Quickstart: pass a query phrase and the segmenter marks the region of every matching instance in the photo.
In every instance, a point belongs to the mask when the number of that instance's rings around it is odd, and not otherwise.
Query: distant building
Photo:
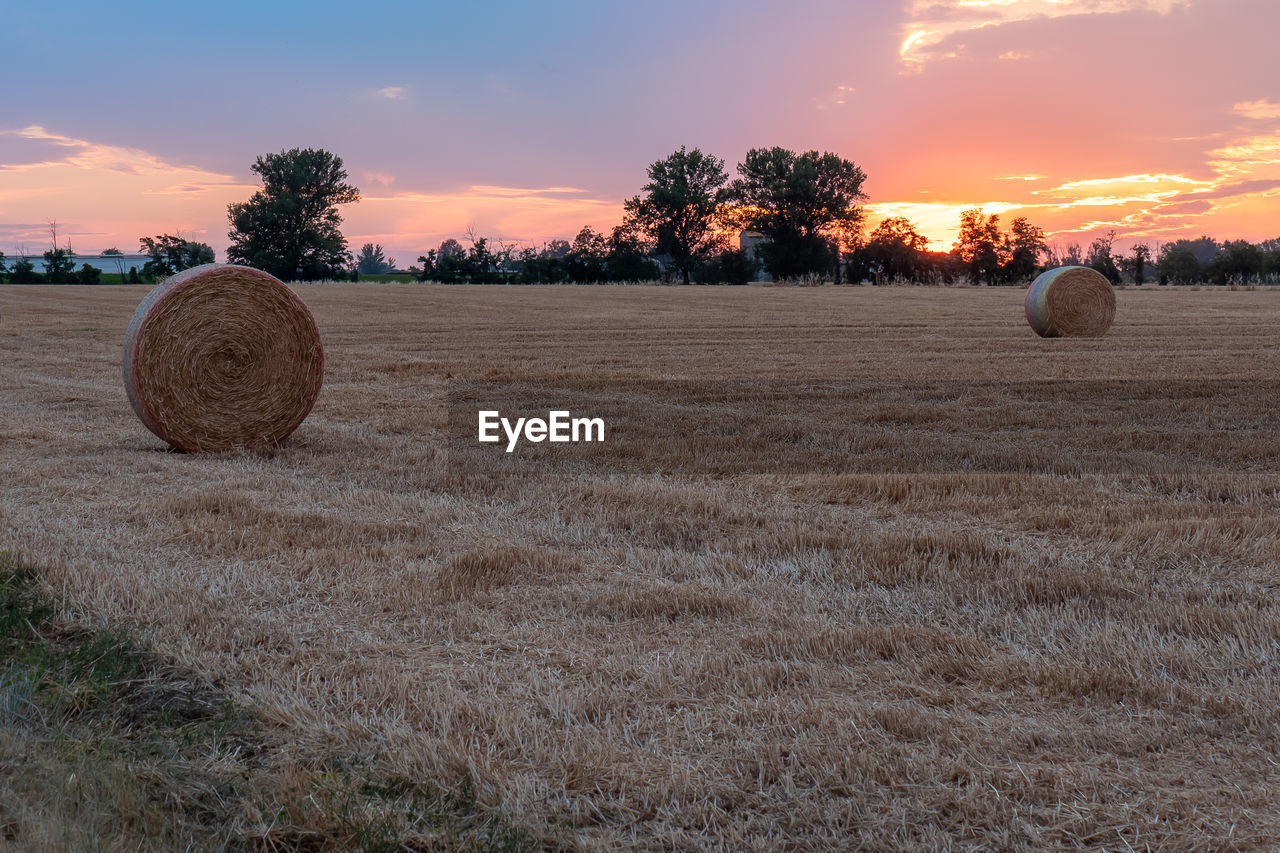
[[[75,269],[79,270],[86,264],[105,273],[127,275],[131,267],[135,267],[141,272],[143,265],[150,260],[150,256],[143,253],[124,253],[120,254],[71,254]],[[4,263],[11,270],[14,263],[25,259],[33,265],[34,271],[42,274],[47,270],[43,252],[37,253],[21,253],[5,256]]]
[[[753,281],[772,281],[772,276],[765,270],[761,247],[770,240],[761,232],[750,230],[743,230],[739,235],[739,244],[741,249],[755,265],[757,271]]]

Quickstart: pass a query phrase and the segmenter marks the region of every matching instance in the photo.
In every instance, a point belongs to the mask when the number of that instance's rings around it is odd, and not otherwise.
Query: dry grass
[[[327,384],[310,418],[278,453],[203,457],[169,454],[134,418],[120,386],[118,361],[126,323],[145,290],[0,287],[0,529],[3,546],[42,567],[45,588],[70,602],[79,622],[135,629],[170,660],[225,685],[300,756],[358,755],[394,778],[475,781],[478,805],[551,844],[586,847],[883,847],[1272,849],[1280,842],[1280,607],[1276,596],[1280,538],[1280,351],[1274,345],[1280,302],[1272,292],[1130,289],[1118,294],[1117,320],[1106,339],[1041,341],[1025,325],[1018,289],[431,287],[350,285],[301,288],[326,338]],[[841,471],[775,468],[721,475],[584,472],[471,483],[443,468],[447,377],[580,383],[711,378],[866,383],[866,411]],[[811,399],[785,435],[759,435],[746,452],[761,458],[849,413]]]

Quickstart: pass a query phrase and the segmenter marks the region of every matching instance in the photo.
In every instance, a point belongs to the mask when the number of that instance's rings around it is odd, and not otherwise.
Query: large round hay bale
[[[209,264],[184,271],[157,286],[140,304],[127,331],[123,362],[124,381],[129,400],[143,423],[156,435],[174,447],[189,452],[215,452],[241,448],[264,448],[276,445],[300,425],[316,401],[322,384],[323,350],[318,330],[308,309],[291,290],[270,274],[244,266]]]
[[[1048,270],[1037,277],[1027,292],[1025,299],[1025,312],[1029,324],[1041,337],[1096,337],[1105,334],[1113,322],[1116,306],[1114,290],[1105,276],[1089,267],[1067,266]]]

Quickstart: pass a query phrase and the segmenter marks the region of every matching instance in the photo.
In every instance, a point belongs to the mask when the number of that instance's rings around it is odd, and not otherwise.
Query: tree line
[[[539,248],[510,246],[472,235],[469,248],[452,239],[420,256],[410,270],[420,280],[467,283],[532,283],[652,280],[668,270],[682,281],[749,281],[758,263],[778,278],[824,274],[840,265],[840,246],[847,244],[861,225],[864,173],[853,163],[832,153],[794,152],[782,148],[752,149],[737,168],[738,177],[731,181],[721,159],[684,147],[649,167],[647,185],[624,205],[624,221],[604,235],[587,226],[571,241],[556,240]],[[359,200],[359,190],[349,183],[341,158],[316,149],[294,149],[259,157],[252,167],[264,184],[247,202],[231,205],[228,260],[257,267],[285,280],[332,279],[387,272],[396,267],[380,245],[366,244],[353,259],[341,234],[339,206]],[[744,228],[762,235],[758,259],[733,245],[733,237]]]
[[[961,213],[957,242],[947,251],[931,251],[928,240],[906,217],[886,217],[868,235],[863,232],[866,173],[853,162],[830,152],[797,152],[779,147],[750,149],[731,178],[721,158],[684,147],[647,167],[647,184],[624,204],[622,221],[604,234],[587,225],[571,240],[553,240],[539,247],[520,247],[468,233],[469,247],[450,237],[406,270],[418,280],[448,283],[575,283],[668,279],[691,282],[744,284],[763,271],[776,280],[810,279],[840,282],[1022,284],[1047,267],[1084,264],[1114,281],[1175,283],[1251,281],[1280,276],[1280,238],[1256,244],[1241,240],[1220,243],[1207,236],[1158,245],[1135,244],[1126,255],[1113,250],[1114,231],[1094,239],[1087,248],[1049,246],[1044,231],[1024,217],[1014,218],[1005,231],[998,215],[975,208]],[[348,182],[342,159],[325,150],[297,148],[258,157],[251,167],[263,184],[246,202],[229,204],[229,261],[256,267],[287,281],[341,279],[399,271],[381,245],[367,244],[353,257],[342,234],[340,206],[359,201],[360,191]],[[167,234],[140,238],[140,250],[149,256],[141,271],[131,269],[127,281],[151,281],[215,259],[209,245]],[[59,247],[54,222],[43,274],[25,257],[8,269],[0,253],[0,279],[16,283],[98,283],[101,271],[87,264],[75,271],[70,247]]]
[[[52,247],[43,252],[44,270],[38,273],[30,259],[24,256],[9,262],[4,254],[0,252],[0,280],[15,284],[101,284],[103,271],[99,268],[84,262],[80,269],[75,268],[74,253],[70,245],[58,246],[56,223],[51,225]],[[140,251],[149,255],[141,270],[132,265],[126,274],[121,266],[121,283],[150,283],[196,265],[215,262],[215,251],[207,244],[186,239],[180,236],[166,234],[140,238]],[[102,250],[101,256],[119,256],[123,254],[117,247]]]

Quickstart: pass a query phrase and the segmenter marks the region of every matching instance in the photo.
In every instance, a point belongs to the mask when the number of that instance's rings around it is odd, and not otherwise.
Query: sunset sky
[[[78,252],[137,248],[140,235],[178,232],[213,245],[221,260],[227,244],[226,205],[252,194],[254,157],[292,147],[322,147],[341,156],[364,199],[343,209],[349,243],[382,242],[403,267],[444,238],[466,232],[528,244],[618,223],[623,200],[640,190],[648,164],[684,144],[716,154],[732,171],[748,148],[770,146],[837,151],[866,171],[870,218],[905,214],[942,250],[950,250],[961,210],[978,205],[1006,221],[1024,215],[1064,245],[1114,228],[1120,245],[1199,235],[1256,240],[1280,236],[1280,77],[1277,59],[1280,5],[1270,0],[863,0],[578,2],[370,3],[59,4],[56,17],[31,2],[6,9],[3,57],[7,83],[0,98],[0,252],[47,249],[51,219]]]

